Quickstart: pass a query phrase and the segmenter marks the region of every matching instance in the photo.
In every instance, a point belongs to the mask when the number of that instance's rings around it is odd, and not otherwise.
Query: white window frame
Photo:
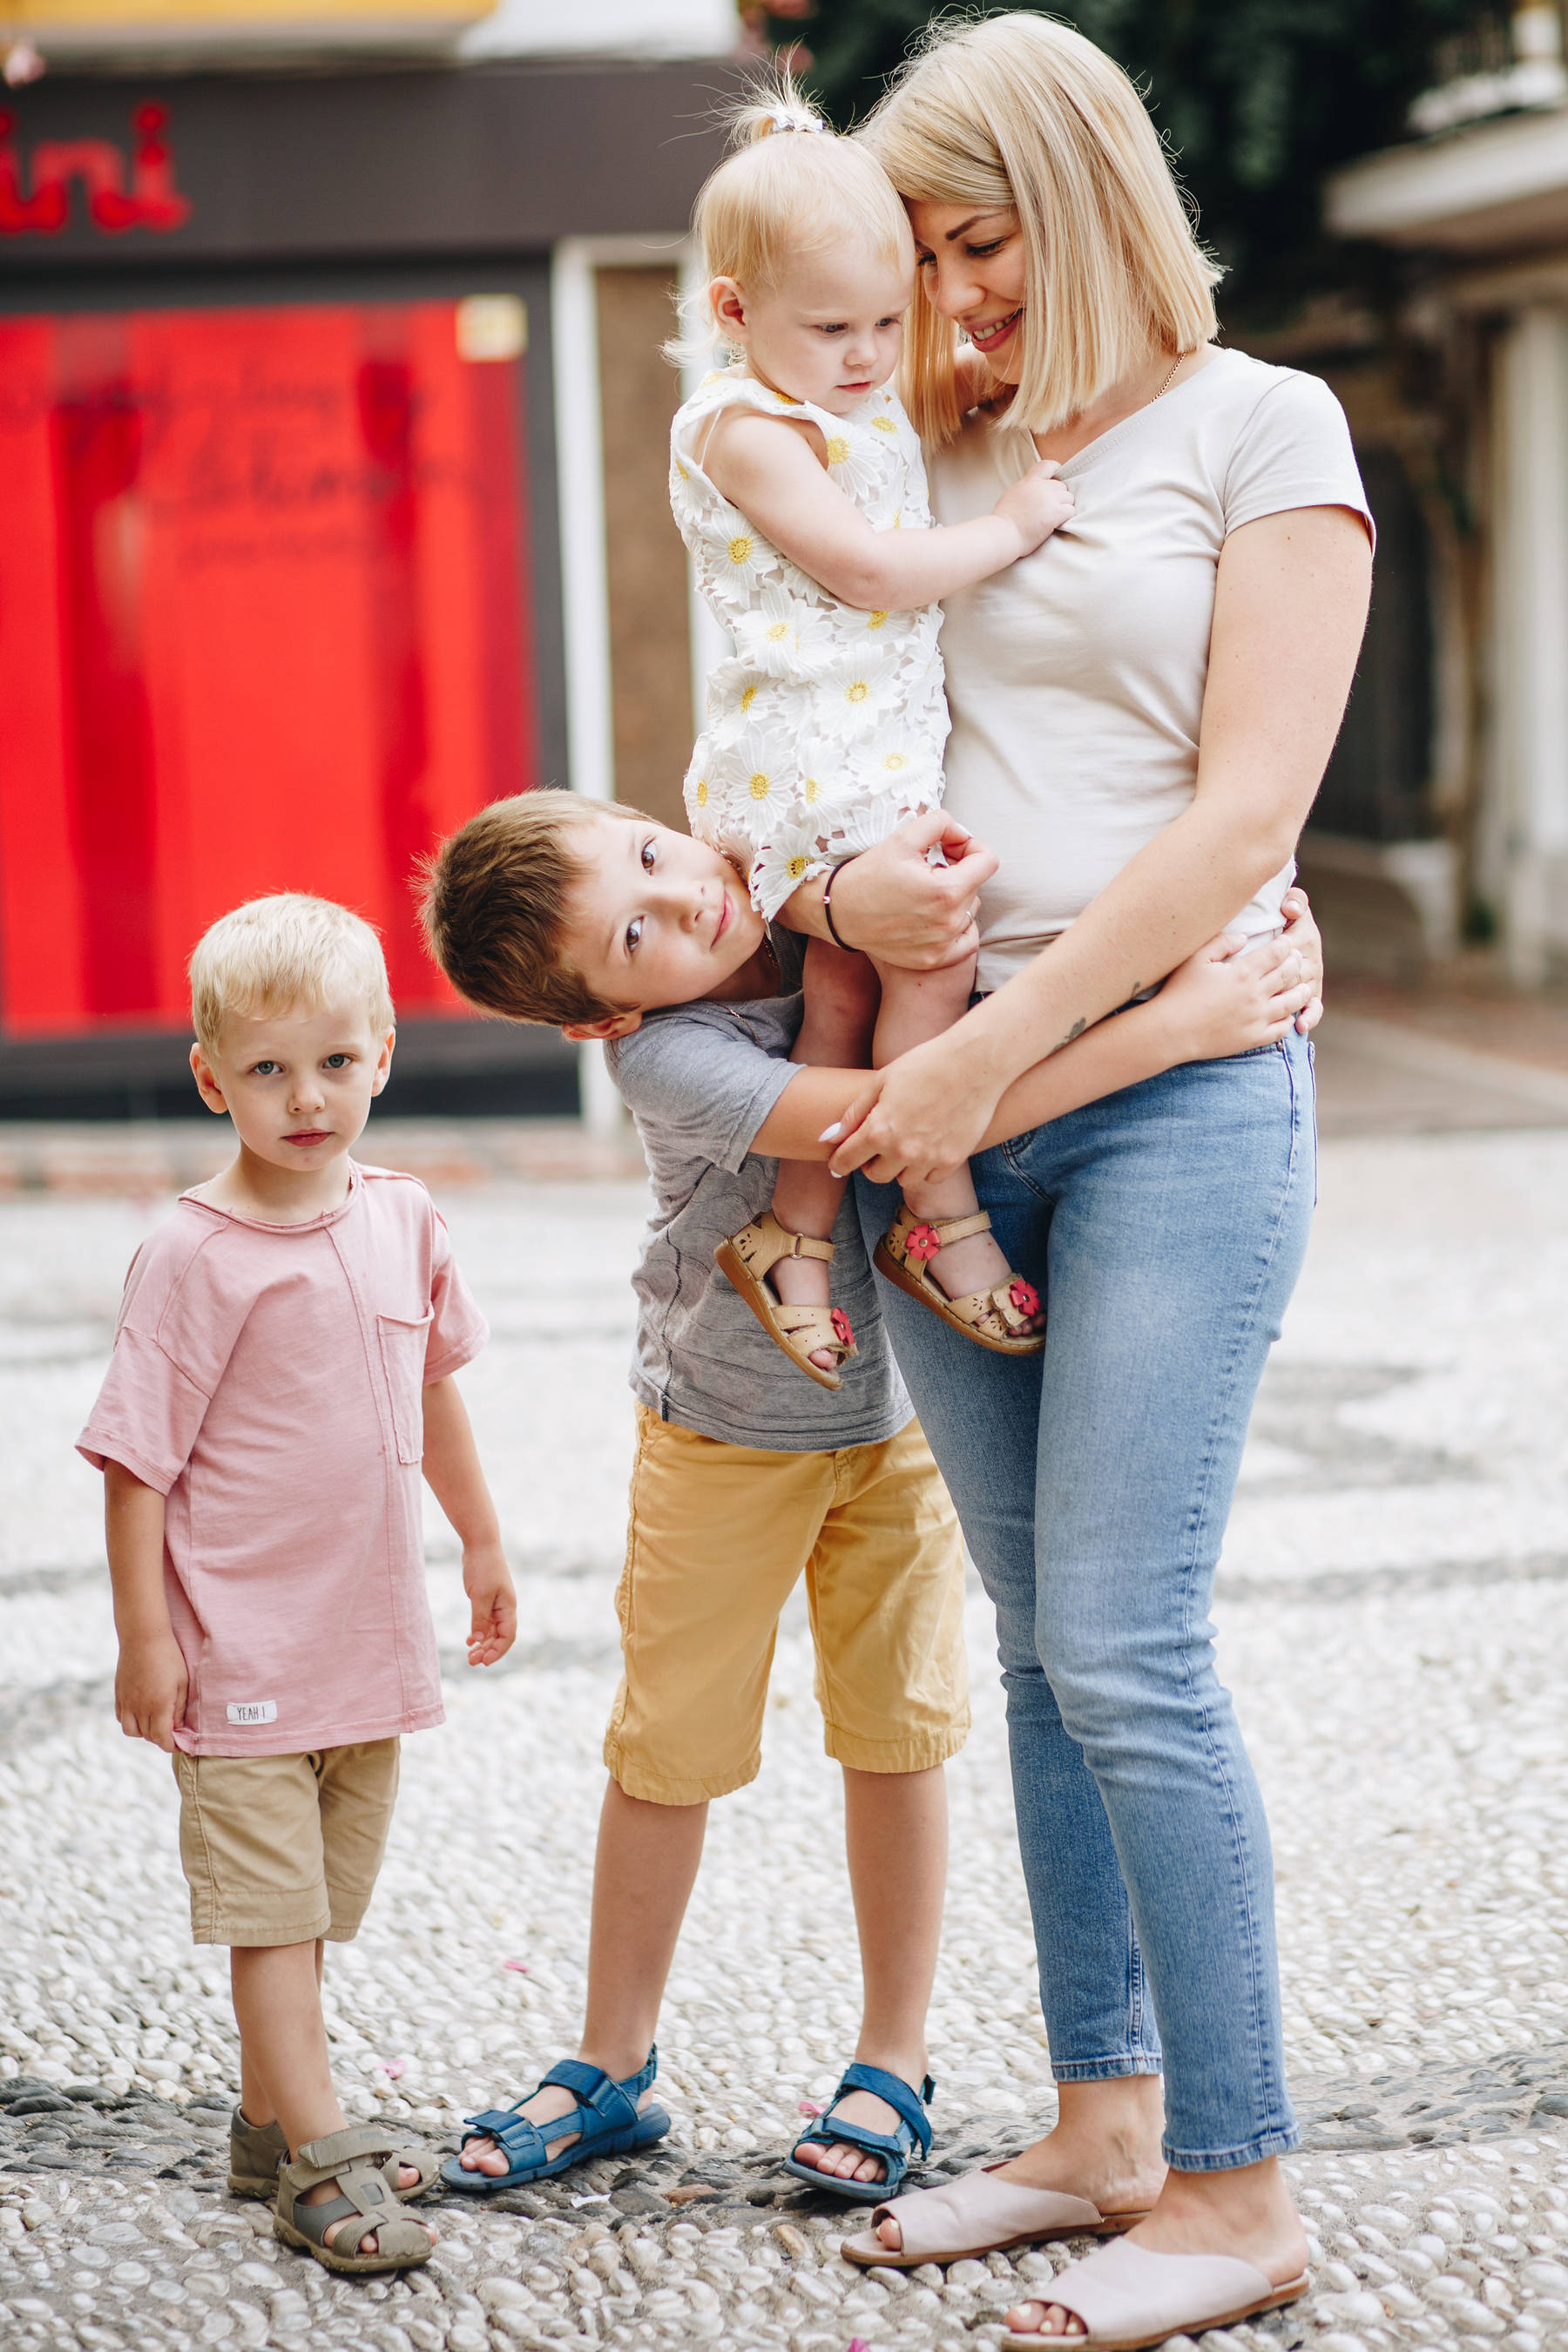
[[[647,267],[678,270],[683,291],[693,265],[691,240],[683,231],[666,234],[567,238],[557,243],[552,255],[551,310],[558,505],[560,524],[567,757],[571,787],[589,798],[616,799],[612,669],[608,593],[596,278],[600,268]],[[613,1136],[625,1130],[626,1111],[596,1045],[584,1045],[579,1054],[579,1097],[583,1124],[590,1135]],[[694,597],[692,635],[696,676],[697,606]]]

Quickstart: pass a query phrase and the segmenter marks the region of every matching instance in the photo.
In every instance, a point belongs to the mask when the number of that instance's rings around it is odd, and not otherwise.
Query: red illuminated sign
[[[22,160],[15,141],[16,117],[10,110],[0,110],[0,236],[58,235],[70,221],[72,182],[81,185],[88,221],[99,230],[114,235],[137,226],[159,234],[179,229],[191,215],[191,202],[175,187],[173,149],[166,136],[167,110],[149,101],[135,108],[132,117],[134,138],[128,181],[122,151],[111,141],[98,138],[39,141],[31,151],[30,193],[25,193]]]
[[[536,782],[523,446],[524,358],[468,356],[460,302],[426,299],[0,318],[0,1032],[18,1038],[184,1024],[190,946],[217,914],[276,888],[314,891],[364,911],[384,931],[395,999],[404,1014],[460,1010],[420,944],[411,886],[419,856],[481,805]]]

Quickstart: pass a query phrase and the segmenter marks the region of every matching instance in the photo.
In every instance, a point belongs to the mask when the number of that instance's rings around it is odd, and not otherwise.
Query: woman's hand
[[[1173,973],[1157,997],[1129,1018],[1154,1017],[1169,1038],[1174,1062],[1229,1057],[1281,1039],[1315,1000],[1318,982],[1305,972],[1303,957],[1289,933],[1258,947],[1230,932],[1210,942]]]
[[[1322,1018],[1324,967],[1321,936],[1311,912],[1307,892],[1297,884],[1287,891],[1280,904],[1287,926],[1280,943],[1298,951],[1302,960],[1302,979],[1310,984],[1310,998],[1296,1019],[1295,1026],[1301,1034],[1309,1034]]]
[[[938,1180],[969,1160],[992,1121],[1008,1074],[992,1068],[988,1056],[975,1051],[959,1029],[909,1051],[879,1072],[871,1073],[837,1125],[844,1137],[829,1163],[832,1174],[844,1177],[858,1168],[877,1182],[924,1183]]]
[[[927,971],[956,962],[977,950],[975,913],[980,888],[996,870],[998,859],[952,820],[937,810],[909,821],[884,841],[838,867],[833,882],[832,914],[840,944],[904,968]],[[792,929],[824,938],[832,937],[822,913],[823,880],[803,884],[782,910],[782,919]],[[931,866],[927,852],[939,845],[949,863]]]

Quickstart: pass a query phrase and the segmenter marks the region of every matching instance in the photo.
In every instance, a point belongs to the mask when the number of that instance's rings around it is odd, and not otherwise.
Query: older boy
[[[513,1019],[560,1024],[571,1037],[602,1039],[647,1155],[656,1206],[636,1284],[640,1307],[632,1378],[637,1421],[626,1563],[619,1595],[624,1672],[605,1742],[609,1770],[595,1871],[586,2018],[578,2058],[553,2068],[534,2094],[479,2116],[447,2181],[479,2195],[658,2139],[669,2122],[652,2102],[658,2010],[700,1855],[708,1802],[754,1778],[777,1617],[795,1582],[807,1576],[826,1748],[845,1770],[847,1847],[864,1966],[864,2010],[858,2051],[826,2116],[797,2144],[790,2168],[849,2199],[880,2202],[930,2143],[924,2025],[938,1947],[947,1849],[943,1761],[962,1745],[968,1721],[960,1545],[953,1514],[890,1356],[852,1204],[842,1209],[834,1237],[847,1262],[835,1291],[858,1345],[836,1394],[797,1379],[714,1262],[715,1248],[772,1200],[777,1157],[826,1159],[822,1129],[846,1111],[864,1077],[789,1061],[801,1016],[799,941],[764,929],[741,878],[719,853],[626,808],[542,793],[490,805],[445,844],[430,872],[424,915],[432,952],[466,997]],[[1223,971],[1217,952],[1178,988],[1082,1041],[1009,1090],[996,1130],[1006,1136],[1187,1057],[1259,1042],[1268,982]],[[1277,1031],[1304,997],[1279,997]]]
[[[389,1070],[395,1034],[380,942],[361,919],[322,899],[285,894],[244,905],[208,930],[191,959],[195,1080],[208,1108],[233,1119],[239,1151],[223,1174],[185,1194],[132,1263],[109,1372],[79,1447],[105,1474],[108,1545],[120,1645],[115,1706],[123,1732],[173,1751],[195,1940],[229,1945],[242,2090],[231,2129],[231,2189],[276,2200],[274,2233],[342,2273],[400,2270],[428,2259],[435,2233],[403,2216],[397,2203],[434,2185],[432,2159],[394,2153],[383,2126],[349,2127],[331,2081],[319,1990],[324,1940],[351,1940],[371,1898],[396,1796],[400,1735],[442,1720],[437,1664],[421,1563],[420,1465],[462,1541],[472,1664],[498,1660],[514,1637],[516,1604],[454,1372],[482,1347],[487,1329],[455,1266],[444,1225],[422,1184],[349,1158]]]

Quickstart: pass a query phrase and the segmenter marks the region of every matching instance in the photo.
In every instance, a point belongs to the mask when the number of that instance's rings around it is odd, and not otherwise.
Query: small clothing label
[[[277,1703],[269,1700],[262,1702],[229,1703],[226,1709],[227,1720],[233,1725],[261,1725],[274,1723],[278,1717]]]

